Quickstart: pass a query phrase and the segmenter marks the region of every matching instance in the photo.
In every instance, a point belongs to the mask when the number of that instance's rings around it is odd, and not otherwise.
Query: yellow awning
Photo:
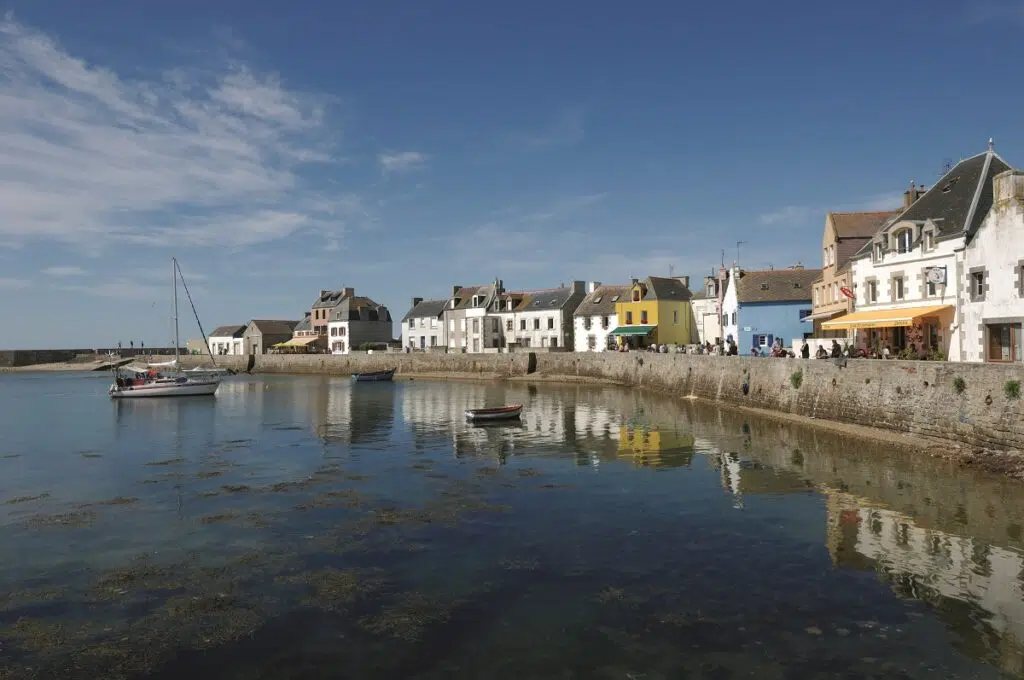
[[[293,338],[285,342],[275,345],[275,347],[290,347],[305,346],[314,342],[320,339],[320,336],[309,336],[303,337]]]
[[[823,330],[837,330],[903,327],[912,326],[916,320],[924,317],[937,315],[952,307],[952,305],[937,305],[939,306],[909,307],[881,310],[868,310],[856,311],[833,320],[824,322],[820,325]]]

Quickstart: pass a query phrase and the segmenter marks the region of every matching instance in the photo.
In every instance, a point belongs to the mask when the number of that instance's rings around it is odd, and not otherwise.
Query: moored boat
[[[521,404],[513,404],[501,407],[473,409],[466,409],[465,414],[467,419],[475,422],[482,421],[508,420],[519,418],[523,407]]]
[[[397,369],[396,367],[388,370],[360,373],[356,373],[352,375],[353,381],[360,382],[392,381]]]

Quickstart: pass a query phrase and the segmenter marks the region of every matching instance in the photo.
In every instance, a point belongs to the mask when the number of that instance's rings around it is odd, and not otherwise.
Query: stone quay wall
[[[48,349],[26,350],[0,350],[0,366],[5,368],[22,367],[44,364],[105,359],[108,352],[113,352],[124,358],[135,357],[140,357],[155,353],[162,354],[173,354],[173,347],[166,348],[134,349],[125,348],[121,349],[113,348],[99,349],[95,348],[81,349]]]
[[[582,379],[606,381],[723,403],[890,430],[995,450],[1024,449],[1023,372],[1017,365],[977,364],[860,359],[847,361],[729,357],[641,353],[539,353],[519,352],[498,354],[385,353],[338,355],[261,355],[254,357],[253,373],[321,374],[340,375],[398,367],[398,375],[475,376],[490,378]],[[218,365],[247,371],[247,357],[218,357]]]

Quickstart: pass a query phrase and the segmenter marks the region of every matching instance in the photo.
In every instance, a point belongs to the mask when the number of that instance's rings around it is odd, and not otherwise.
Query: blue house
[[[722,309],[723,332],[726,338],[731,337],[736,341],[740,355],[748,355],[754,346],[768,352],[776,340],[781,341],[783,347],[788,348],[797,340],[809,336],[807,324],[800,322],[812,310],[812,284],[821,277],[822,269],[807,269],[799,265],[787,269],[750,271],[735,266],[728,274]]]

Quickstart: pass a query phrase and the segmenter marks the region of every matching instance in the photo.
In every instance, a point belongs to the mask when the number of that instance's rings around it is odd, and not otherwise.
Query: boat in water
[[[506,405],[508,406],[491,408],[469,409],[464,412],[467,419],[474,422],[494,421],[518,419],[521,415],[523,406],[519,404]]]
[[[396,367],[388,370],[362,373],[356,373],[352,375],[352,380],[356,382],[373,382],[392,381],[397,369]]]
[[[115,378],[108,391],[109,396],[114,399],[129,399],[163,397],[210,396],[215,394],[219,386],[222,376],[210,373],[208,369],[184,371],[180,368],[177,283],[180,276],[198,324],[198,315],[175,258],[172,258],[174,329],[175,356],[173,361],[142,366],[131,364],[115,369]],[[166,368],[166,372],[159,369]]]

